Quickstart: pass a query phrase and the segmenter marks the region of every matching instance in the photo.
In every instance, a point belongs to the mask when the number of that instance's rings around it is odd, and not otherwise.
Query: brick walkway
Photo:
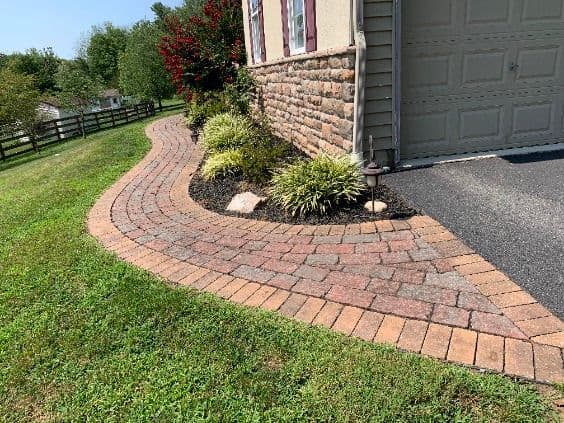
[[[202,208],[188,196],[187,187],[202,158],[202,151],[190,142],[190,135],[180,116],[158,120],[146,129],[154,145],[147,157],[104,194],[91,211],[88,223],[90,232],[107,248],[126,261],[141,267],[173,283],[213,293],[237,303],[260,307],[370,341],[392,344],[401,349],[471,366],[544,382],[564,381],[563,359],[564,324],[528,294],[430,217],[419,216],[403,221],[381,221],[359,224],[327,226],[298,226],[222,216]]]

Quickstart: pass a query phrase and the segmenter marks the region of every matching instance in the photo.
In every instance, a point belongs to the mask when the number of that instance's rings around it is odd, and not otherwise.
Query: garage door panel
[[[495,139],[499,142],[503,142],[502,141],[504,131],[503,126],[504,106],[493,106],[493,107],[461,109],[459,112],[458,137],[461,142],[473,142],[485,139]]]
[[[521,46],[517,48],[517,56],[516,63],[519,65],[516,78],[518,83],[523,83],[541,80],[545,82],[551,81],[555,83],[561,81],[562,71],[562,46],[558,44],[553,44],[539,47],[533,46]]]
[[[451,31],[455,29],[456,25],[456,9],[455,5],[457,0],[421,0],[413,1],[409,0],[404,2],[404,13],[405,23],[410,31],[431,30],[435,31],[439,30],[443,30]]]
[[[528,136],[536,137],[540,135],[556,135],[555,124],[558,118],[556,115],[556,101],[549,99],[542,101],[535,99],[527,101],[516,101],[513,105],[513,115],[511,133],[512,139],[522,138]]]
[[[508,75],[506,71],[509,60],[509,51],[500,49],[485,51],[480,50],[464,52],[462,59],[462,74],[461,83],[463,87],[473,86],[487,84],[502,84],[507,83],[507,79]]]
[[[404,120],[404,127],[405,135],[413,142],[414,147],[427,149],[440,147],[443,148],[448,145],[448,136],[449,110],[445,109],[437,111],[425,113],[426,112],[410,114]]]
[[[561,0],[524,0],[524,4],[522,16],[522,22],[525,23],[558,22],[564,19],[564,6]]]
[[[404,74],[405,80],[404,86],[409,90],[428,89],[433,88],[434,91],[443,89],[444,90],[448,89],[453,82],[451,69],[455,60],[454,55],[454,51],[450,53],[432,53],[428,55],[419,55],[409,56],[406,58],[407,66],[407,70]]]
[[[428,96],[452,95],[476,92],[476,88],[493,90],[508,89],[513,82],[514,76],[507,71],[511,63],[514,50],[509,46],[499,43],[488,46],[481,44],[441,47],[409,47],[404,49],[402,76],[403,99],[415,99]]]
[[[492,24],[493,23],[509,25],[511,22],[511,13],[514,0],[468,0],[466,3],[466,11],[465,22],[467,26],[476,25]]]

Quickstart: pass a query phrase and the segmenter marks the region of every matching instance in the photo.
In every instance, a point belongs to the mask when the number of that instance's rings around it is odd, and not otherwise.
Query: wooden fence
[[[87,113],[82,116],[78,115],[65,118],[40,122],[34,134],[25,133],[21,131],[4,136],[0,135],[0,161],[33,151],[38,152],[45,147],[66,140],[102,130],[119,126],[155,115],[156,110],[153,103],[143,103],[132,106]],[[162,106],[162,111],[175,110],[183,108],[183,104]]]

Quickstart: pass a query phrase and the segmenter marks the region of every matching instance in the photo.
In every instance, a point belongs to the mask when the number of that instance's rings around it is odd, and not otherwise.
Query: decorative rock
[[[375,201],[374,204],[374,212],[376,213],[380,213],[386,210],[387,210],[388,207],[386,203],[379,201]],[[368,201],[365,205],[365,209],[372,213],[373,208],[372,207],[372,201]]]
[[[241,194],[237,194],[231,201],[226,210],[239,213],[246,214],[252,213],[258,205],[262,202],[266,200],[266,198],[257,196],[251,192],[246,192]]]

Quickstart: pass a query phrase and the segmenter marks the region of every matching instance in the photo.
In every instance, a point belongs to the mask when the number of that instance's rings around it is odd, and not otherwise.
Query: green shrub
[[[245,178],[248,180],[259,183],[263,183],[267,181],[271,178],[272,172],[276,167],[280,165],[281,160],[286,157],[289,149],[289,144],[280,142],[275,143],[269,138],[264,137],[255,142],[244,145],[240,150],[242,154],[241,169]]]
[[[256,89],[256,85],[248,70],[244,67],[240,67],[237,71],[236,77],[233,83],[226,85],[223,94],[224,101],[233,112],[244,115],[248,114],[250,110],[250,106],[251,98]]]
[[[206,151],[212,154],[236,149],[241,147],[246,144],[250,143],[258,137],[258,133],[248,118],[230,113],[223,113],[212,118],[204,125],[203,134],[203,144]]]
[[[322,154],[310,161],[299,161],[280,170],[273,176],[271,191],[272,199],[293,215],[315,213],[324,214],[330,209],[341,204],[353,202],[362,192],[364,188],[358,167],[348,156],[336,157]]]
[[[211,93],[194,98],[187,106],[187,110],[186,125],[192,128],[201,128],[207,120],[219,114],[226,112],[228,108],[223,99],[220,95]]]
[[[202,174],[205,179],[212,180],[220,176],[223,176],[234,173],[239,170],[241,166],[242,156],[241,152],[238,149],[214,154],[207,159],[202,169]]]

